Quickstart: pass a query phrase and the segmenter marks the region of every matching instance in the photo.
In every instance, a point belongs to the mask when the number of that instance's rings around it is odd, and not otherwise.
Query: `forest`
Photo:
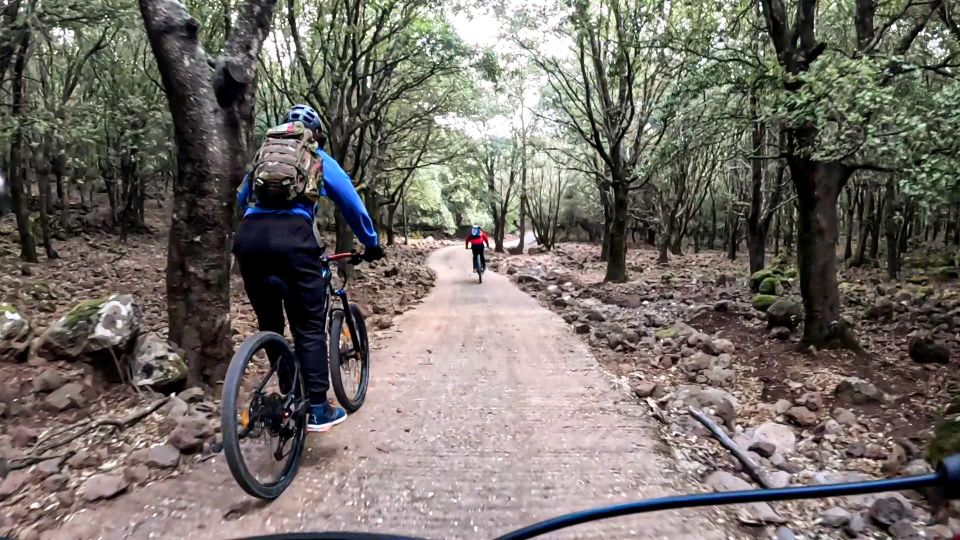
[[[264,0],[0,0],[0,261],[8,276],[0,284],[4,309],[49,314],[63,307],[37,308],[51,298],[18,289],[35,271],[55,280],[59,269],[86,265],[77,253],[149,253],[157,267],[155,329],[184,353],[191,384],[215,386],[235,347],[238,285],[231,296],[232,239],[240,220],[234,196],[266,129],[279,123],[292,104],[307,103],[320,113],[329,153],[350,174],[386,246],[398,248],[425,237],[459,239],[474,222],[488,230],[496,253],[523,254],[529,233],[541,254],[560,250],[569,242],[596,246],[579,264],[598,264],[607,285],[631,284],[651,266],[665,272],[690,270],[705,253],[736,269],[758,311],[765,311],[791,283],[802,308],[798,345],[802,350],[847,349],[867,363],[871,336],[847,317],[847,275],[868,275],[876,287],[937,284],[952,299],[960,270],[960,5],[954,0],[773,0],[714,2],[699,0],[334,0],[311,2]],[[335,207],[325,202],[317,221],[337,252],[354,248],[353,234]],[[935,329],[955,351],[960,313]],[[23,361],[24,344],[0,348]],[[7,341],[26,340],[8,328]]]

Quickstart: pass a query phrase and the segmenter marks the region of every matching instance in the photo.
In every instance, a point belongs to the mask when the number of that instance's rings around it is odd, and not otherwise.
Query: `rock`
[[[768,475],[768,479],[770,483],[773,488],[780,488],[787,487],[790,483],[792,475],[788,472],[780,470],[782,471],[776,471]]]
[[[779,526],[776,530],[776,535],[775,533],[776,540],[796,540],[796,536],[791,529],[785,526]]]
[[[780,297],[772,295],[757,294],[753,297],[752,304],[753,308],[757,310],[762,312],[766,312]]]
[[[856,425],[858,423],[856,415],[848,409],[842,408],[836,408],[833,412],[833,418],[839,423],[843,425],[850,426]]]
[[[65,463],[73,469],[81,469],[98,465],[100,461],[98,457],[85,448],[81,448]]]
[[[904,519],[897,521],[888,529],[892,537],[898,540],[924,540],[925,537],[920,532],[911,522],[911,520]]]
[[[71,408],[84,406],[86,402],[82,395],[84,388],[80,383],[68,383],[50,394],[44,399],[44,403],[52,409],[56,411],[63,411]]]
[[[571,324],[578,320],[579,316],[575,313],[573,312],[567,312],[562,315],[562,317],[566,323]]]
[[[154,446],[149,449],[146,464],[156,468],[172,468],[178,466],[180,459],[180,451],[176,448],[170,445],[165,444]]]
[[[609,348],[615,350],[626,345],[628,343],[624,334],[617,332],[609,332],[606,336],[606,340]]]
[[[24,470],[10,472],[0,483],[0,501],[4,500],[10,496],[18,492],[27,482],[29,478],[29,473]]]
[[[38,479],[42,479],[52,475],[60,473],[62,460],[55,458],[53,459],[46,460],[36,465],[36,475]]]
[[[881,460],[886,459],[887,453],[881,446],[874,444],[870,444],[865,447],[863,457],[873,460]]]
[[[711,411],[731,429],[735,426],[736,411],[739,404],[732,395],[720,389],[709,387],[701,387],[689,385],[683,385],[666,398],[678,407],[692,406],[707,412]]]
[[[121,474],[112,473],[108,474],[99,474],[91,476],[81,487],[78,493],[83,501],[91,502],[103,499],[108,499],[116,496],[125,491],[129,485],[129,481]]]
[[[793,407],[784,414],[788,420],[797,425],[803,427],[808,427],[817,424],[817,415],[805,407]]]
[[[778,326],[770,329],[769,333],[771,338],[779,340],[784,341],[789,339],[792,331],[788,328],[782,326]]]
[[[53,391],[58,389],[64,385],[66,380],[56,368],[48,367],[33,379],[31,382],[34,392],[40,393]]]
[[[953,540],[954,535],[949,526],[939,524],[941,525],[934,525],[926,528],[926,537],[932,540]]]
[[[145,466],[141,465],[135,465],[123,469],[123,478],[128,482],[134,484],[139,484],[144,482],[149,479],[150,475],[149,469]]]
[[[946,344],[939,342],[928,336],[917,336],[909,339],[909,355],[915,362],[923,364],[932,363],[941,364],[945,364],[949,363],[950,355],[950,349]]]
[[[179,419],[176,426],[170,435],[168,443],[185,454],[196,453],[202,449],[203,443],[206,439],[213,436],[214,432],[213,428],[208,420],[204,418],[195,416],[185,416]]]
[[[716,302],[713,307],[714,311],[725,313],[731,311],[732,302],[729,300],[721,300]]]
[[[860,405],[872,403],[878,403],[884,401],[884,395],[872,384],[867,381],[853,377],[849,377],[842,380],[837,386],[834,393],[838,402],[846,404],[853,404]]]
[[[712,342],[715,352],[712,354],[734,354],[736,350],[735,346],[730,340],[726,339],[714,339]]]
[[[775,403],[773,405],[773,410],[778,414],[783,414],[793,406],[789,400],[784,399],[780,399]]]
[[[28,320],[21,315],[13,305],[5,303],[0,303],[0,362],[10,362],[24,360],[28,350],[32,333],[32,328]]]
[[[838,528],[844,527],[851,520],[852,516],[850,512],[845,509],[838,507],[832,507],[822,514],[820,519],[821,523],[829,527]]]
[[[537,276],[531,274],[525,273],[516,273],[514,280],[519,284],[528,284],[539,285],[543,283],[543,279]]]
[[[47,329],[37,340],[35,346],[38,357],[73,361],[82,359],[87,360],[105,360],[110,357],[111,349],[118,358],[127,350],[133,337],[138,334],[141,323],[140,309],[131,295],[114,295],[100,299],[86,301],[77,305]]]
[[[181,392],[176,396],[182,400],[187,403],[194,403],[202,401],[204,397],[204,391],[200,388],[196,387],[192,387]]]
[[[798,327],[803,318],[803,308],[798,302],[783,298],[779,298],[772,303],[766,310],[767,315],[768,327],[786,327],[792,330]]]
[[[590,321],[599,322],[603,322],[606,320],[606,316],[600,310],[593,308],[586,311],[586,319]]]
[[[868,320],[890,320],[893,316],[895,312],[895,305],[890,299],[880,299],[879,301],[868,309],[865,315]]]
[[[863,517],[859,515],[853,515],[850,520],[844,528],[844,531],[849,537],[854,538],[863,533],[866,529],[866,523]]]
[[[138,337],[133,351],[131,370],[133,377],[133,383],[139,386],[149,386],[157,388],[168,387],[186,380],[187,374],[187,366],[182,352],[178,350],[168,341],[153,333],[147,333]]]
[[[697,352],[681,364],[681,368],[685,371],[690,372],[697,372],[706,370],[710,368],[713,361],[712,357],[702,352]]]
[[[669,327],[658,330],[654,335],[659,339],[674,339],[687,338],[692,335],[698,333],[697,331],[688,325],[680,321],[677,321]],[[654,327],[658,325],[650,325]]]
[[[857,442],[853,442],[848,444],[845,450],[845,454],[851,457],[858,458],[863,456],[865,452],[865,448],[863,444]]]
[[[894,497],[884,497],[876,500],[869,509],[869,516],[872,522],[884,529],[888,529],[895,523],[901,520],[906,519],[912,520],[916,518],[911,509],[907,507],[901,499]]]
[[[36,431],[23,425],[14,425],[9,427],[7,432],[10,437],[10,444],[16,448],[22,448],[32,446],[36,441],[38,436]]]
[[[762,457],[768,458],[772,456],[775,452],[777,448],[774,444],[768,441],[758,441],[751,444],[748,448],[748,450],[754,452]]]
[[[753,440],[756,443],[762,442],[771,444],[782,453],[787,454],[794,453],[796,446],[796,436],[793,430],[789,426],[775,422],[770,421],[762,424],[754,429]]]
[[[778,278],[770,276],[764,279],[760,284],[758,290],[759,294],[781,296],[783,293],[783,286]]]
[[[903,448],[899,445],[894,445],[893,449],[886,458],[882,466],[882,470],[886,475],[891,476],[897,475],[907,462],[907,455]]]
[[[54,474],[45,478],[41,483],[42,488],[46,491],[52,493],[58,492],[62,490],[67,486],[69,479],[68,475],[60,474]]]
[[[574,328],[575,333],[581,335],[590,333],[591,329],[590,325],[582,322],[575,325]]]
[[[929,463],[924,459],[915,459],[900,468],[899,472],[903,475],[910,476],[928,474],[934,471],[933,470]]]
[[[726,387],[731,385],[734,381],[736,373],[731,369],[723,368],[715,365],[702,373],[698,380],[702,378],[704,382],[712,386],[719,387]]]
[[[773,277],[775,278],[781,275],[779,269],[773,268],[765,268],[753,273],[750,277],[750,288],[751,292],[757,292],[764,280]]]
[[[166,417],[177,418],[184,416],[189,412],[189,406],[186,401],[185,401],[178,396],[172,396],[170,400],[158,411]]]
[[[658,384],[650,381],[640,381],[632,385],[632,392],[639,398],[645,398],[653,395],[658,390]]]
[[[780,516],[766,503],[749,503],[741,506],[738,515],[739,521],[749,524],[781,524],[786,521]],[[729,491],[737,491],[754,489],[747,482],[726,471],[715,471],[706,478],[705,484],[716,492]]]
[[[798,405],[803,406],[812,411],[819,411],[823,405],[823,396],[818,392],[807,392],[800,396],[796,402]]]

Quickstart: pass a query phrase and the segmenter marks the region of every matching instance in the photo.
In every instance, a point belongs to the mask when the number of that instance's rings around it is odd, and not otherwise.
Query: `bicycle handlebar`
[[[495,540],[524,540],[565,528],[584,523],[610,518],[654,511],[707,506],[843,496],[937,487],[947,499],[960,499],[960,454],[944,458],[936,473],[898,478],[871,481],[773,489],[766,489],[711,493],[665,497],[585,510],[553,518],[500,536]]]

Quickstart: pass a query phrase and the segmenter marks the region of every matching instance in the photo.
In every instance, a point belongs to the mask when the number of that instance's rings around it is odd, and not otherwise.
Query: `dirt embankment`
[[[940,282],[913,278],[914,283],[889,284],[875,268],[846,271],[841,275],[845,317],[852,322],[868,356],[862,359],[847,351],[798,351],[799,330],[770,328],[773,317],[755,309],[744,262],[732,263],[714,252],[676,258],[667,266],[656,266],[653,250],[632,250],[628,262],[632,281],[622,284],[604,283],[596,245],[564,244],[552,253],[499,259],[499,268],[544,305],[559,313],[587,343],[603,364],[631,388],[661,422],[661,432],[683,467],[715,489],[732,489],[753,482],[740,465],[686,409],[691,405],[702,409],[729,433],[775,485],[798,485],[929,471],[922,450],[960,378],[955,364],[960,357],[960,299],[955,281]],[[936,524],[929,503],[917,493],[897,495],[907,509],[898,514],[885,498],[869,497],[775,505],[779,521],[738,514],[740,523],[757,534],[787,535],[782,526],[820,538],[878,534],[905,538],[920,530],[930,539],[960,533],[960,520]],[[784,301],[798,300],[798,282],[784,278]]]
[[[176,476],[219,451],[219,388],[204,390],[180,387],[177,397],[164,397],[145,388],[135,391],[131,386],[107,382],[82,354],[70,360],[43,352],[0,363],[0,535],[15,532],[17,538],[31,538],[56,523],[62,515],[161,479]],[[158,218],[154,234],[131,237],[128,245],[121,245],[115,237],[103,234],[84,235],[56,243],[61,258],[30,265],[18,261],[15,229],[9,219],[0,223],[0,282],[0,303],[6,303],[31,324],[33,336],[39,335],[78,304],[113,294],[130,295],[137,306],[137,334],[155,333],[165,339],[166,310],[165,295],[166,236]],[[359,268],[348,288],[367,316],[374,335],[390,327],[393,317],[415,306],[432,287],[436,276],[425,264],[426,258],[440,243],[423,240],[388,248],[386,260]],[[234,338],[237,343],[256,330],[256,321],[243,292],[241,278],[233,275],[231,297]]]

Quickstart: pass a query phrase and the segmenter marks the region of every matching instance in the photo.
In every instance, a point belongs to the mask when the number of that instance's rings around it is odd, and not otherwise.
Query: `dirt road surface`
[[[399,317],[393,336],[382,336],[373,357],[372,382],[365,406],[330,434],[309,435],[306,459],[295,482],[281,498],[267,505],[248,497],[234,484],[221,455],[179,477],[156,483],[76,514],[50,538],[233,538],[269,533],[330,530],[386,532],[436,538],[488,538],[568,511],[684,491],[670,459],[659,452],[651,424],[642,407],[611,383],[587,350],[560,319],[502,277],[488,271],[481,286],[470,272],[470,255],[460,246],[437,250],[427,262],[439,273],[436,287],[418,308]],[[724,538],[713,513],[690,511],[614,519],[600,525],[582,526],[551,538]]]

